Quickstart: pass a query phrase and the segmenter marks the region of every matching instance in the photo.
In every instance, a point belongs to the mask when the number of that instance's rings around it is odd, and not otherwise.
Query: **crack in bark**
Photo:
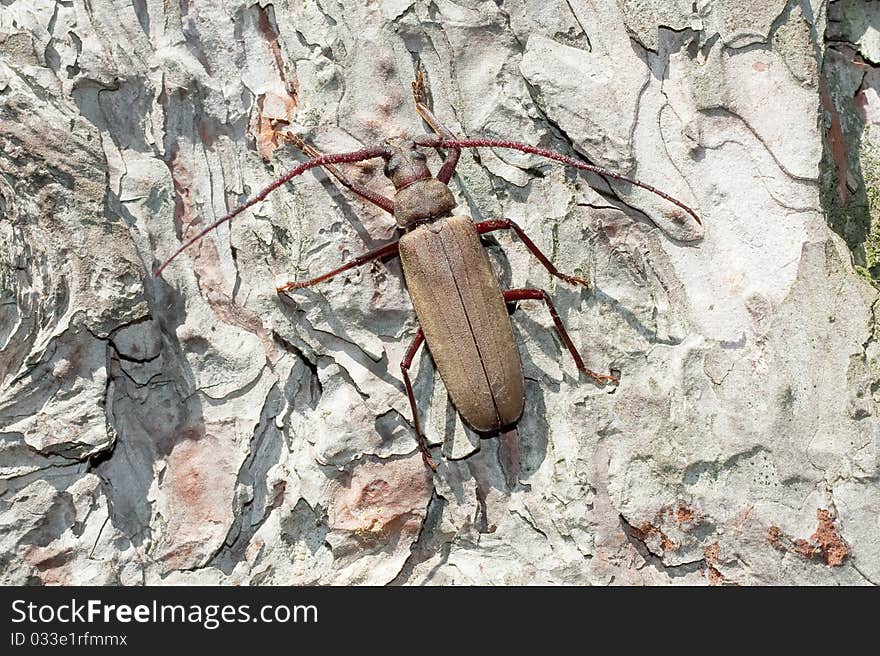
[[[416,538],[410,546],[410,554],[406,559],[395,577],[386,584],[395,586],[407,584],[414,573],[416,566],[428,560],[438,554],[428,547],[434,537],[434,533],[442,521],[443,513],[448,501],[434,489],[426,509],[425,515]],[[430,581],[432,573],[445,564],[451,549],[451,542],[445,541],[440,545],[440,560],[431,572],[425,577],[425,581]]]
[[[701,574],[707,569],[710,573],[710,581],[714,572],[723,579],[723,577],[714,564],[709,563],[706,555],[702,558],[673,565],[666,564],[662,558],[663,554],[657,554],[652,551],[645,540],[645,535],[643,530],[630,524],[623,514],[619,514],[620,526],[628,541],[644,560],[656,570],[672,578],[682,577],[691,574]]]
[[[241,560],[255,535],[279,506],[286,485],[282,482],[281,499],[278,498],[278,490],[274,490],[276,495],[270,499],[269,485],[263,485],[266,505],[257,516],[253,517],[254,504],[258,496],[257,486],[267,482],[260,479],[267,474],[271,464],[257,476],[255,472],[262,449],[271,432],[275,430],[274,422],[278,415],[270,413],[269,405],[276,406],[281,404],[283,397],[279,384],[275,383],[266,395],[260,418],[251,436],[248,455],[243,461],[237,473],[235,487],[248,486],[252,488],[251,494],[233,514],[233,520],[228,529],[221,546],[213,556],[205,562],[205,566],[213,566],[229,574]]]
[[[789,171],[782,163],[770,147],[756,130],[741,116],[734,111],[724,106],[717,106],[698,110],[702,114],[712,117],[731,118],[735,119],[743,125],[761,145],[783,173],[794,182],[807,185],[811,187],[818,187],[819,183],[816,178],[799,176]]]

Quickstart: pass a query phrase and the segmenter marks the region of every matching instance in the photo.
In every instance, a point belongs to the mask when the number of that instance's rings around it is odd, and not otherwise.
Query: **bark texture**
[[[880,2],[806,0],[596,0],[412,1],[3,0],[0,16],[0,578],[3,583],[446,584],[450,583],[855,584],[880,582],[880,375],[876,307],[880,104]],[[409,85],[418,64],[425,69],[436,114],[458,135],[513,138],[576,155],[648,182],[696,208],[706,229],[695,227],[666,202],[624,184],[578,174],[538,158],[501,150],[463,155],[453,186],[460,210],[477,220],[506,217],[518,221],[561,270],[593,281],[589,291],[556,282],[511,234],[489,238],[490,257],[506,287],[547,287],[589,369],[622,372],[614,394],[579,376],[542,303],[524,301],[512,318],[526,374],[526,412],[515,433],[482,440],[462,427],[426,354],[416,361],[414,385],[429,441],[441,445],[439,472],[429,477],[417,450],[398,364],[417,328],[397,261],[368,265],[284,300],[273,293],[276,276],[315,276],[394,237],[392,218],[341,191],[322,173],[306,173],[189,250],[155,280],[149,272],[187,238],[303,159],[279,134],[288,128],[330,153],[426,130],[411,106]],[[346,167],[357,180],[390,194],[379,161]]]

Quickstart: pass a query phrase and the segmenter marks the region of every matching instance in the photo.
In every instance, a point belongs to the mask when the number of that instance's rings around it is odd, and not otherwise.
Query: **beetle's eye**
[[[426,161],[427,158],[425,154],[421,152],[414,149],[410,151],[410,156],[414,159],[422,161]]]
[[[384,166],[384,174],[390,178],[399,166],[399,159],[396,155],[387,160]]]

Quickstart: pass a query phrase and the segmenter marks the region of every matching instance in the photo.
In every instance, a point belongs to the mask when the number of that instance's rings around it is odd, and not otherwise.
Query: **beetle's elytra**
[[[453,216],[420,225],[400,237],[399,251],[408,291],[430,352],[451,399],[465,423],[475,431],[485,433],[511,426],[520,419],[524,406],[524,380],[521,362],[500,286],[471,219],[463,216]]]
[[[526,299],[542,300],[547,306],[559,335],[580,370],[599,384],[618,383],[616,376],[598,374],[586,368],[546,292],[538,289],[502,290],[481,243],[480,234],[511,228],[552,275],[572,284],[588,285],[586,280],[561,273],[512,220],[498,219],[475,223],[468,217],[454,214],[455,201],[448,187],[463,148],[508,148],[543,156],[585,170],[642,187],[679,207],[700,224],[699,216],[682,202],[646,184],[554,152],[518,142],[486,139],[458,139],[438,121],[423,100],[421,73],[412,85],[416,110],[438,137],[393,141],[349,153],[323,155],[297,137],[290,139],[312,159],[294,168],[244,204],[212,224],[184,244],[155,270],[157,276],[177,255],[219,225],[258,202],[286,182],[312,168],[322,166],[351,191],[392,214],[403,234],[397,241],[363,255],[327,273],[305,281],[282,281],[277,286],[278,294],[314,285],[349,269],[383,257],[400,256],[406,283],[420,326],[402,362],[401,370],[413,413],[413,423],[422,457],[431,470],[436,470],[420,422],[408,370],[424,340],[453,403],[465,423],[479,433],[489,433],[511,427],[521,418],[524,406],[524,382],[521,359],[512,332],[506,304]],[[382,157],[385,162],[384,171],[397,190],[392,200],[352,181],[334,165]],[[448,152],[436,176],[432,175],[420,147],[444,148]]]

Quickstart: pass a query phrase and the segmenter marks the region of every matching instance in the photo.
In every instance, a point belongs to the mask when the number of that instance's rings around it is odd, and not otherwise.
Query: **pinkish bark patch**
[[[419,456],[381,462],[366,462],[356,467],[334,494],[330,514],[330,524],[334,529],[351,533],[363,538],[387,540],[392,535],[415,538],[418,534],[432,491],[431,479]]]

